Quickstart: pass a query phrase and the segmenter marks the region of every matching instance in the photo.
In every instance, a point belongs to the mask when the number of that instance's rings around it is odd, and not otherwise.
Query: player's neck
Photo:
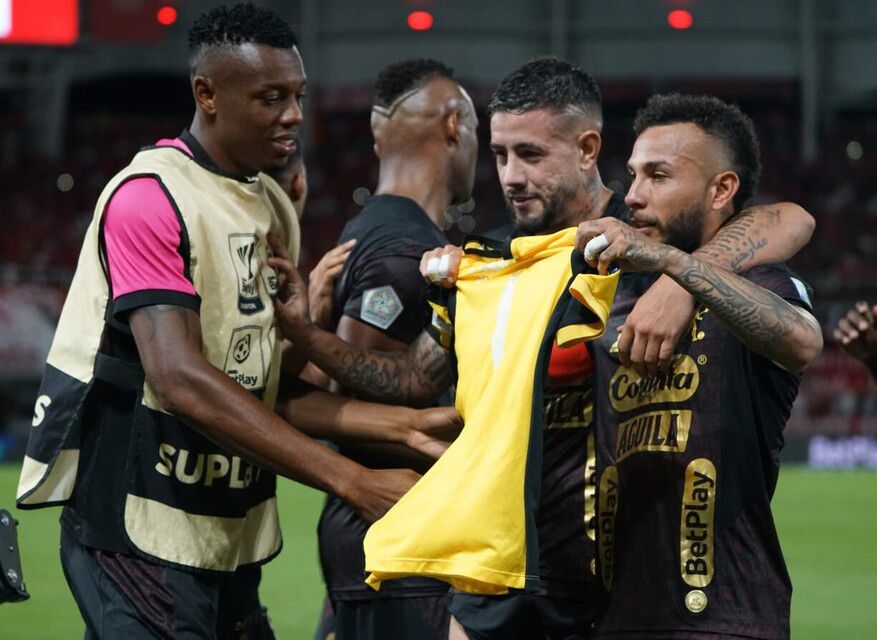
[[[209,157],[213,164],[221,171],[231,176],[243,178],[248,174],[241,168],[226,154],[222,148],[210,134],[208,129],[202,120],[196,115],[189,128],[189,131],[194,137]]]
[[[575,212],[568,226],[575,226],[586,221],[597,219],[603,216],[614,192],[604,185],[598,171],[585,189],[578,196],[571,210]]]
[[[423,209],[436,226],[444,228],[444,215],[451,203],[451,195],[443,170],[432,163],[419,162],[415,160],[405,159],[406,160],[393,162],[382,160],[377,187],[375,195],[395,195],[412,199]]]

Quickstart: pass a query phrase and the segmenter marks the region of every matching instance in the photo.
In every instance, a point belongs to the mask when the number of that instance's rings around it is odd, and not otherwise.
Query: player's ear
[[[580,160],[580,166],[583,171],[588,171],[592,169],[596,166],[602,143],[602,139],[598,130],[590,129],[579,134],[577,142],[579,150]]]
[[[731,171],[726,171],[716,175],[713,179],[710,188],[711,207],[716,211],[722,211],[732,207],[732,201],[739,189],[740,183],[739,178],[735,172]]]
[[[216,113],[215,84],[211,79],[197,74],[192,81],[192,88],[196,106],[210,116],[214,116]]]
[[[449,146],[455,146],[458,144],[460,137],[460,113],[458,109],[451,109],[445,117],[444,122],[444,130],[445,138]]]

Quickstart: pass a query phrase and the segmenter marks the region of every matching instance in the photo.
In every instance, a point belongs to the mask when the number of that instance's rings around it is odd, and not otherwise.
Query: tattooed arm
[[[792,203],[781,203],[751,207],[730,218],[711,240],[692,254],[698,258],[729,271],[739,273],[755,266],[786,261],[791,258],[807,244],[815,228],[815,221],[809,213],[799,206]]]
[[[378,351],[360,348],[343,341],[335,335],[318,328],[309,321],[299,325],[284,323],[284,330],[290,332],[295,343],[310,360],[347,390],[369,399],[413,406],[427,405],[449,388],[452,382],[452,361],[450,353],[424,331],[405,351]]]
[[[608,243],[595,262],[603,274],[613,262],[625,271],[662,271],[677,282],[699,301],[709,306],[747,347],[768,358],[789,371],[795,372],[803,370],[822,351],[822,334],[818,323],[810,313],[794,306],[771,292],[739,276],[715,267],[693,256],[667,245],[653,241],[631,227],[616,220],[601,219],[584,223],[579,227],[579,234],[585,242],[599,234],[605,234]]]
[[[740,341],[752,350],[764,356],[790,372],[802,372],[822,351],[822,334],[819,324],[809,312],[793,305],[766,289],[730,272],[716,268],[697,258],[676,249],[671,248],[662,260],[663,271],[719,316]],[[650,250],[642,248],[641,258]]]
[[[349,392],[368,399],[412,406],[422,406],[431,402],[451,386],[453,370],[451,354],[437,343],[425,331],[404,351],[380,351],[356,347],[333,334],[318,328],[310,318],[307,288],[299,275],[285,246],[269,233],[268,240],[275,254],[267,261],[278,272],[278,288],[274,303],[281,331],[308,359]]]
[[[809,241],[815,226],[813,218],[799,206],[791,203],[752,207],[729,219],[711,240],[693,254],[699,258],[729,271],[739,272],[757,265],[785,261],[796,253]],[[666,275],[662,275],[638,301],[623,325],[618,342],[619,357],[622,363],[648,375],[653,375],[669,368],[676,345],[691,323],[695,309],[695,301],[691,294]]]
[[[334,493],[347,501],[368,520],[376,520],[407,491],[418,476],[407,470],[370,471],[311,439],[267,408],[264,404],[203,357],[200,319],[193,310],[169,305],[144,306],[132,312],[129,321],[148,382],[163,409],[174,415],[224,448],[262,467],[318,489]]]

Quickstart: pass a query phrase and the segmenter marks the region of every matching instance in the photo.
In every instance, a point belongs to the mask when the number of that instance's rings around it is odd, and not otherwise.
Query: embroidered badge
[[[388,285],[367,290],[363,294],[360,315],[362,320],[379,328],[385,330],[400,316],[403,310],[403,306],[399,297],[392,286]]]

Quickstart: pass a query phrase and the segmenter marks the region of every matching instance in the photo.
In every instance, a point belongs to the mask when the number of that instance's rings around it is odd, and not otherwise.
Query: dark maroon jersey
[[[571,349],[554,349],[550,360],[548,382],[544,389],[544,417],[542,483],[537,521],[540,554],[539,593],[551,597],[589,600],[599,594],[595,573],[596,456],[594,448],[591,357],[584,345]],[[602,216],[625,220],[628,213],[622,195],[614,194]]]
[[[676,639],[738,637],[778,640],[789,637],[790,583],[769,506],[779,472],[778,453],[800,378],[746,348],[708,307],[699,306],[691,329],[677,347],[672,372],[644,379],[618,362],[617,331],[641,294],[654,282],[655,274],[623,274],[604,337],[594,343],[595,401],[598,484],[598,572],[605,591],[605,605],[598,628],[598,638],[669,638]],[[781,264],[752,268],[744,277],[794,304],[810,309],[807,287]]]

